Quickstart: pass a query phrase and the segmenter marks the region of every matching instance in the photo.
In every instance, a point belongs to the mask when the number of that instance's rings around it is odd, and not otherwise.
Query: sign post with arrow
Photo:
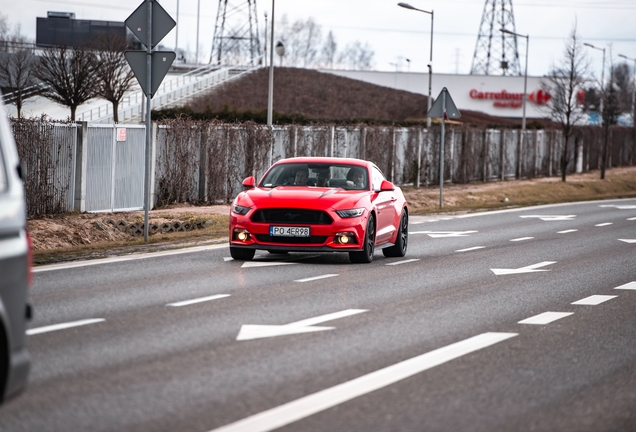
[[[144,227],[144,241],[148,242],[148,234],[150,199],[150,167],[152,130],[151,125],[151,100],[176,57],[176,53],[169,51],[154,51],[153,49],[177,24],[156,0],[145,0],[125,21],[126,25],[146,47],[146,51],[126,51],[125,56],[146,97],[146,132],[145,157],[144,206],[145,210]]]
[[[442,208],[443,204],[443,193],[444,171],[444,152],[445,130],[445,122],[448,118],[455,119],[459,119],[461,115],[450,95],[446,87],[444,87],[435,101],[435,102],[427,114],[427,118],[441,118],[441,133],[439,157],[439,178],[440,192],[439,207]]]

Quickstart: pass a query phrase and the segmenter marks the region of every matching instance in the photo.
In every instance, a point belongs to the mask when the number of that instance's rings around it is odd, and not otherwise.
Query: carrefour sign
[[[484,92],[473,89],[469,92],[470,99],[487,100],[493,100],[493,106],[499,108],[521,108],[523,104],[523,93],[512,93],[505,90],[498,92]],[[532,102],[538,105],[542,105],[548,102],[551,97],[548,93],[542,90],[538,90],[528,95],[528,99]]]

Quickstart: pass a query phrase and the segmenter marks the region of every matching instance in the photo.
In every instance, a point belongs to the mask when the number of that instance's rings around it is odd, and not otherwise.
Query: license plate
[[[286,226],[288,227],[282,226],[270,226],[270,236],[295,237],[310,237],[310,227],[294,227]]]

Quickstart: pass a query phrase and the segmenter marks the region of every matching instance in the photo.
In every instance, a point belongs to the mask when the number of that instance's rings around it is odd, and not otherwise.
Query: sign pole
[[[446,92],[443,92],[441,96],[442,96],[442,107],[441,130],[440,148],[439,171],[439,183],[440,189],[439,204],[440,210],[443,206],[443,194],[444,172],[444,152],[445,130],[446,102]]]
[[[146,128],[145,157],[144,199],[144,242],[148,243],[149,223],[150,193],[150,167],[152,130],[151,123],[151,101],[152,97],[150,92],[152,88],[152,43],[146,44],[146,65],[147,69],[146,74]],[[152,0],[147,0],[147,40],[152,42]]]

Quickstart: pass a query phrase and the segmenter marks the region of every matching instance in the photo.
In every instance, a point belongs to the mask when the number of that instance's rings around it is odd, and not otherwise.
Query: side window
[[[377,191],[381,189],[380,188],[382,181],[386,179],[385,178],[381,172],[376,167],[372,167],[372,186],[373,190]]]
[[[0,193],[6,192],[8,189],[8,181],[5,163],[1,144],[0,147]]]

